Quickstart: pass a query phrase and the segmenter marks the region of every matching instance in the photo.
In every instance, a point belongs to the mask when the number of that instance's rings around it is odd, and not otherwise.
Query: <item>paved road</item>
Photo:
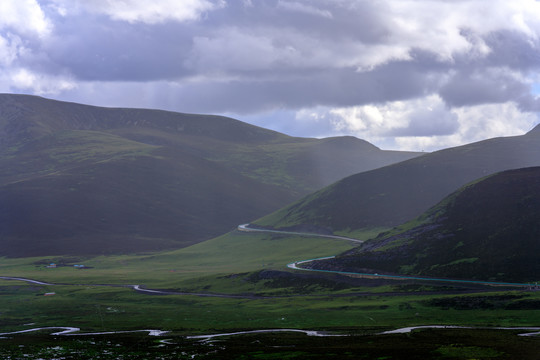
[[[497,286],[531,287],[531,284],[522,283],[500,282],[435,278],[417,277],[397,275],[389,275],[373,273],[345,272],[347,271],[328,270],[304,268],[299,265],[318,260],[322,260],[334,258],[336,256],[328,256],[319,258],[296,261],[289,263],[287,267],[295,270],[330,273],[345,275],[350,275],[369,278],[375,278],[395,280],[407,280],[428,281],[486,285]],[[0,279],[9,280],[18,280],[40,285],[53,285],[92,286],[128,287],[138,292],[147,294],[160,295],[188,295],[206,297],[235,298],[248,299],[263,299],[272,297],[259,296],[251,294],[239,295],[212,293],[197,293],[181,292],[143,288],[139,285],[98,284],[57,284],[44,282],[37,280],[18,277],[12,277],[0,276]],[[345,240],[362,243],[362,240],[332,235],[308,233],[283,231],[255,228],[250,227],[250,224],[243,224],[238,226],[238,231],[251,232],[259,232],[312,237],[320,237],[339,240]]]
[[[296,232],[275,230],[256,228],[250,227],[250,224],[242,224],[237,227],[238,231],[251,232],[256,232],[273,233],[287,235],[294,235],[308,237],[320,237],[333,239],[340,240],[345,240],[354,242],[359,243],[365,242],[362,240],[346,237],[341,236],[331,235],[312,233]]]
[[[470,284],[475,284],[493,286],[531,287],[531,284],[527,283],[499,282],[455,279],[439,278],[418,277],[398,275],[389,275],[374,273],[365,273],[330,270],[314,269],[304,268],[299,265],[318,260],[324,260],[333,258],[336,256],[328,256],[319,258],[296,261],[288,264],[287,267],[292,269],[306,271],[331,273],[345,275],[350,275],[363,277],[376,278],[395,280],[406,280],[427,281],[444,282]],[[333,239],[348,240],[361,243],[363,242],[362,240],[330,235],[292,232],[275,230],[270,230],[250,227],[250,224],[238,225],[238,230],[242,231],[276,233],[287,235],[314,236]]]
[[[42,285],[56,285],[54,284],[48,283],[35,280],[31,279],[16,277],[8,277],[0,276],[0,279],[7,280],[16,280],[23,281],[35,284]]]
[[[377,278],[395,280],[413,280],[420,281],[443,282],[471,284],[494,286],[530,287],[533,286],[529,283],[498,282],[489,281],[473,280],[450,279],[446,278],[439,278],[419,277],[399,275],[395,275],[372,273],[349,272],[345,271],[302,268],[298,265],[318,260],[322,260],[334,258],[336,256],[332,256],[328,257],[325,257],[313,259],[298,261],[288,264],[287,267],[298,270],[316,272],[331,273],[345,275],[351,275],[370,278]]]
[[[0,276],[0,280],[9,280],[22,281],[34,284],[53,286],[80,286],[103,287],[115,287],[130,288],[141,293],[155,295],[187,295],[205,297],[235,298],[242,299],[257,299],[274,298],[272,297],[259,296],[252,294],[237,295],[233,294],[211,293],[199,293],[181,292],[166,290],[149,289],[141,287],[141,285],[132,285],[110,284],[78,284],[56,283],[50,283],[32,279],[17,277]]]

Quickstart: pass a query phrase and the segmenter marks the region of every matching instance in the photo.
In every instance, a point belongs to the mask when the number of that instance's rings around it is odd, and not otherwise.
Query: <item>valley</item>
[[[230,118],[137,109],[108,109],[39,98],[0,94],[0,223],[0,354],[5,358],[149,358],[307,358],[373,358],[402,359],[405,348],[410,359],[472,358],[535,359],[539,345],[540,304],[538,254],[540,187],[540,133],[537,127],[523,136],[497,138],[430,153],[384,151],[360,139],[345,137],[317,139],[297,138],[249,125]]]
[[[250,233],[236,231],[208,244],[202,243],[191,248],[148,255],[87,258],[88,270],[77,270],[72,267],[44,268],[51,258],[3,259],[0,274],[39,276],[39,282],[26,285],[20,281],[0,280],[0,310],[3,322],[3,333],[39,327],[75,326],[88,333],[108,333],[77,337],[53,336],[49,339],[47,333],[8,334],[5,344],[14,341],[31,349],[32,342],[53,344],[62,347],[66,354],[73,353],[81,342],[91,341],[115,355],[114,343],[133,349],[130,343],[149,343],[141,350],[155,352],[150,344],[159,344],[160,339],[167,339],[166,343],[156,349],[166,350],[171,354],[182,349],[211,358],[212,351],[204,341],[188,336],[204,336],[218,333],[248,331],[243,335],[219,337],[211,340],[225,356],[247,339],[249,344],[243,351],[256,351],[262,348],[257,341],[267,344],[294,344],[296,350],[304,352],[320,343],[320,339],[292,332],[268,333],[249,333],[250,330],[273,329],[315,330],[330,334],[347,336],[329,337],[323,342],[327,348],[336,347],[336,351],[367,351],[375,355],[374,342],[387,349],[403,345],[400,339],[407,334],[383,335],[376,334],[413,325],[421,326],[436,324],[448,328],[430,331],[427,339],[420,330],[413,338],[417,346],[436,337],[441,347],[448,341],[456,342],[457,326],[476,327],[481,329],[469,330],[468,341],[459,340],[463,347],[472,346],[469,342],[475,341],[477,346],[488,331],[491,339],[505,338],[504,352],[517,345],[525,352],[538,346],[537,340],[525,340],[517,335],[525,332],[516,329],[494,334],[492,327],[533,327],[540,322],[540,312],[534,304],[540,302],[540,292],[483,286],[479,284],[447,284],[409,280],[365,279],[333,274],[307,274],[287,271],[286,265],[293,259],[314,258],[353,248],[352,241],[274,233]],[[121,285],[143,283],[145,288],[192,292],[188,294],[139,293]],[[121,333],[149,328],[168,332],[154,340],[143,333]],[[468,311],[453,306],[453,299],[464,299],[473,305]],[[487,348],[482,346],[470,350],[477,354],[485,352]],[[95,346],[87,343],[84,351],[91,351]],[[195,292],[224,296],[199,296]],[[103,286],[106,280],[117,286]],[[48,292],[54,292],[54,296],[42,296]],[[65,285],[51,285],[54,281]]]

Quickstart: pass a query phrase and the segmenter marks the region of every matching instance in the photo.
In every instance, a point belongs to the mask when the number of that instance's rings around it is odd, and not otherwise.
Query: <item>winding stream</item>
[[[140,330],[111,331],[101,332],[80,332],[82,329],[75,327],[42,327],[10,332],[0,333],[0,339],[10,335],[15,335],[41,331],[48,330],[61,330],[59,331],[51,332],[50,335],[55,336],[81,336],[112,335],[145,332],[150,336],[162,336],[171,332],[167,331],[150,329]],[[438,325],[426,325],[422,326],[407,327],[381,332],[376,335],[406,334],[415,330],[434,329],[466,329],[489,330],[525,330],[534,332],[521,333],[517,336],[536,336],[540,335],[540,327],[476,327],[460,326]],[[350,336],[345,334],[333,334],[325,332],[311,330],[291,329],[263,329],[259,330],[254,330],[234,332],[221,333],[201,335],[189,335],[185,336],[186,339],[209,340],[218,337],[265,333],[288,332],[304,333],[308,336],[321,337],[327,337]]]

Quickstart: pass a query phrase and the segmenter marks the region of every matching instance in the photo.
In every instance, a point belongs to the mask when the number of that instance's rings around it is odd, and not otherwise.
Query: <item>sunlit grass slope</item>
[[[184,285],[192,287],[193,280],[204,278],[211,278],[266,269],[285,270],[288,263],[298,260],[334,255],[352,248],[355,245],[348,241],[319,238],[295,237],[275,235],[235,232],[182,249],[166,252],[137,255],[117,255],[93,257],[60,257],[56,256],[15,259],[1,259],[0,264],[0,276],[16,276],[32,278],[48,282],[87,283],[140,284],[156,288],[180,288]],[[51,262],[69,265],[50,269],[45,266]],[[83,264],[90,269],[78,270],[73,267],[74,264]],[[234,287],[226,291],[235,292]]]

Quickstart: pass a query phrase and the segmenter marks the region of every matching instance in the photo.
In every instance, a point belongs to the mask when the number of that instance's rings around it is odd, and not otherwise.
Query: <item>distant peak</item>
[[[540,137],[540,124],[537,124],[534,128],[527,133],[528,134],[539,135]]]
[[[349,146],[363,147],[367,149],[374,150],[380,150],[378,147],[372,144],[365,140],[352,136],[338,136],[326,138],[326,142],[338,146],[342,146],[342,147],[346,146],[351,147]]]

